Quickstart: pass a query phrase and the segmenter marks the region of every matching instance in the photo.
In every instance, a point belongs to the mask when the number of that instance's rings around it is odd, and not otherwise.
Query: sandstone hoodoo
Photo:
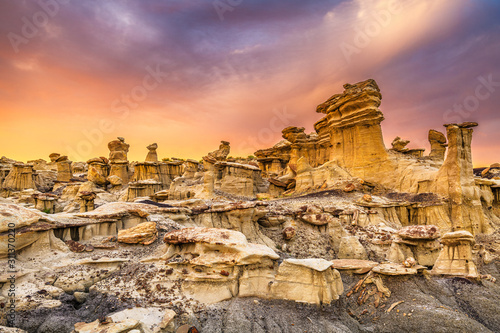
[[[122,184],[128,183],[129,179],[129,163],[127,158],[127,154],[129,150],[130,145],[125,143],[125,139],[121,137],[117,137],[119,138],[108,143],[108,149],[110,150],[109,159],[110,167],[109,176],[117,176],[122,180]]]
[[[129,161],[128,152],[134,149],[120,137],[108,143],[109,156],[71,162],[68,157],[54,152],[49,161],[34,160],[26,164],[4,157],[0,158],[0,277],[0,305],[16,304],[14,322],[0,312],[0,331],[11,332],[6,324],[31,332],[144,332],[313,332],[420,332],[427,321],[435,324],[428,331],[443,324],[443,332],[473,331],[499,332],[500,293],[496,281],[500,276],[500,164],[473,169],[472,155],[473,122],[445,125],[446,134],[431,129],[428,134],[430,150],[414,147],[404,131],[386,148],[382,135],[382,92],[374,79],[344,86],[344,90],[317,106],[316,111],[323,117],[315,123],[283,128],[282,140],[247,157],[230,157],[230,143],[222,140],[219,148],[198,159],[160,158],[156,142],[140,149],[145,161]],[[13,278],[16,284],[15,296],[8,292]],[[8,271],[15,255],[15,271]],[[170,148],[161,146],[161,155]]]

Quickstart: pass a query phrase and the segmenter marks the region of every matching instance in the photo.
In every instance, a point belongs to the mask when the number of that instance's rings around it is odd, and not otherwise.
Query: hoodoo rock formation
[[[229,158],[230,144],[226,140],[200,160],[158,157],[156,142],[148,146],[145,161],[128,161],[129,146],[122,137],[108,143],[109,157],[97,157],[84,162],[73,162],[57,153],[50,154],[50,162],[35,160],[25,164],[4,157],[0,158],[0,307],[16,304],[14,320],[0,310],[0,332],[11,332],[11,325],[29,332],[127,332],[131,333],[206,332],[414,332],[439,330],[443,332],[499,332],[500,294],[496,281],[500,276],[500,164],[473,169],[471,143],[475,123],[445,124],[446,134],[431,129],[428,134],[430,153],[411,146],[410,138],[396,137],[388,150],[382,136],[381,90],[373,79],[345,86],[342,93],[333,95],[315,110],[323,116],[314,125],[314,133],[306,133],[304,127],[289,126],[282,130],[283,140],[246,158]],[[16,294],[9,292],[14,279]],[[15,258],[15,270],[9,272]]]
[[[110,167],[109,176],[118,176],[121,180],[122,184],[127,184],[129,180],[129,163],[127,158],[127,154],[129,150],[129,145],[125,143],[125,139],[121,137],[117,137],[119,138],[108,143],[108,147],[110,151],[109,158]]]

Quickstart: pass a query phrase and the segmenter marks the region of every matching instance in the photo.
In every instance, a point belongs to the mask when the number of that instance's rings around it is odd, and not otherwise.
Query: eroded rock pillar
[[[490,232],[491,227],[482,210],[479,188],[475,185],[472,160],[471,147],[473,128],[477,126],[477,123],[465,123],[461,124],[449,124],[445,125],[447,130],[448,144],[449,145],[446,159],[436,175],[433,191],[449,198],[449,205],[453,231],[466,230],[473,234]]]

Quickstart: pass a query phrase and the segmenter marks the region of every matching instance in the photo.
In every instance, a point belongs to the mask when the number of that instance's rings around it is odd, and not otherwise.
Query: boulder
[[[118,242],[132,244],[139,244],[148,245],[154,242],[158,238],[158,234],[155,222],[144,222],[132,228],[119,231],[117,236]]]
[[[87,179],[92,182],[98,185],[105,186],[108,182],[106,176],[101,173],[99,169],[95,165],[91,164],[88,171],[87,175]]]

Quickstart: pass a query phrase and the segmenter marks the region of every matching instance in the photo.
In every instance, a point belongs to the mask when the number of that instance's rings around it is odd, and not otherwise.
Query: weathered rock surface
[[[72,161],[69,160],[67,156],[59,156],[55,161],[55,162],[57,166],[57,181],[64,182],[69,182],[73,178]]]
[[[19,191],[27,189],[36,189],[36,186],[34,177],[33,166],[28,164],[20,163],[14,163],[10,171],[3,181],[2,188],[11,190],[15,191]]]
[[[145,160],[147,162],[158,162],[158,158],[156,150],[157,150],[158,146],[156,143],[154,143],[148,146],[147,145],[148,153]]]
[[[133,244],[139,244],[148,245],[154,242],[158,238],[158,234],[155,222],[144,222],[132,228],[119,231],[117,236],[118,242]]]
[[[344,290],[340,274],[337,270],[331,268],[332,263],[322,259],[286,259],[279,267],[276,277],[271,286],[271,292],[274,298],[292,300],[316,304],[330,304],[332,301],[337,300]]]
[[[428,139],[431,145],[431,151],[429,155],[429,157],[437,161],[444,161],[446,152],[447,142],[446,136],[442,133],[438,131],[430,129],[428,136]]]
[[[472,278],[477,278],[479,275],[475,264],[472,257],[472,246],[475,242],[474,238],[470,232],[462,230],[445,234],[440,241],[444,246],[440,253],[432,270],[432,274],[437,274],[455,276],[462,276]]]
[[[129,332],[134,329],[138,329],[137,331],[141,333],[144,332],[141,328],[140,322],[136,320],[132,319],[127,319],[123,321],[116,323],[109,319],[105,319],[101,321],[97,320],[91,323],[75,323],[75,333],[104,333],[102,332],[110,333],[116,333]]]
[[[218,150],[214,151],[209,153],[208,156],[213,158],[218,161],[221,161],[226,160],[226,159],[230,152],[230,143],[226,141],[221,141],[221,145],[220,145]]]
[[[492,232],[492,228],[483,211],[481,204],[479,188],[476,187],[473,170],[471,150],[471,146],[473,127],[477,126],[477,123],[466,123],[462,124],[454,124],[446,125],[449,144],[448,153],[445,161],[436,176],[434,183],[434,192],[448,197],[450,201],[452,230],[466,230],[474,234],[479,233],[488,233]]]

